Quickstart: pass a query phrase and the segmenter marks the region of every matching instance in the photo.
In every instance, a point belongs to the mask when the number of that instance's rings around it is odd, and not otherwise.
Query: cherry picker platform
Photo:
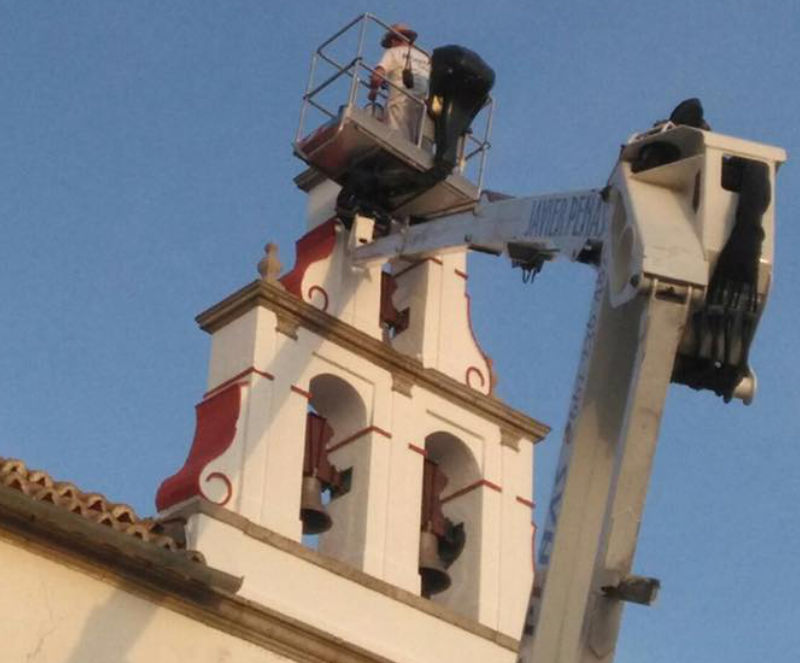
[[[293,145],[294,153],[310,167],[294,180],[300,189],[307,192],[326,178],[341,186],[340,205],[355,208],[362,206],[373,212],[397,218],[412,217],[427,219],[472,208],[479,200],[491,128],[493,103],[488,93],[495,75],[473,52],[449,45],[429,54],[401,33],[395,33],[411,47],[432,59],[429,98],[420,98],[386,78],[374,102],[366,100],[370,77],[376,72],[370,62],[377,61],[377,55],[371,55],[370,45],[379,41],[367,38],[377,28],[392,32],[391,27],[369,13],[356,18],[321,44],[313,54],[310,74],[301,109],[300,122]],[[409,104],[419,107],[417,127],[413,127],[414,142],[388,125],[382,117],[390,95],[404,96]],[[476,115],[480,115],[481,131],[476,134],[470,127]],[[316,127],[312,114],[323,120]],[[428,104],[429,99],[437,99],[436,105]]]

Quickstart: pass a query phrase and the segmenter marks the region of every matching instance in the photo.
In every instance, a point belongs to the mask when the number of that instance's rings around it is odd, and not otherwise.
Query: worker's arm
[[[384,82],[385,71],[384,66],[378,65],[372,73],[370,79],[369,84],[370,90],[368,94],[369,101],[375,101],[379,89]]]
[[[371,75],[369,84],[370,90],[368,97],[372,102],[376,99],[378,91],[381,87],[386,86],[387,80],[387,76],[394,74],[398,67],[402,68],[403,64],[402,57],[397,48],[389,48],[384,53]]]

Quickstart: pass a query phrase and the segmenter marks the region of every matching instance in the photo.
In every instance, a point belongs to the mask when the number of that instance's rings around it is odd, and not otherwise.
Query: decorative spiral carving
[[[486,380],[482,372],[477,367],[473,366],[469,366],[466,371],[465,379],[467,386],[476,389],[483,389],[486,384]],[[479,385],[475,385],[474,386],[472,376],[476,375],[479,380]]]
[[[233,490],[231,481],[224,473],[216,471],[217,472],[212,472],[206,477],[205,482],[207,483],[215,479],[219,479],[225,484],[226,490],[226,494],[223,499],[218,501],[211,499],[201,487],[201,493],[205,499],[220,506],[224,506],[228,503],[232,496]]]
[[[318,292],[322,295],[324,304],[320,308],[323,312],[327,311],[329,304],[329,297],[325,289],[318,285],[314,285],[309,288],[308,293],[308,299],[311,300],[314,294],[314,293]]]

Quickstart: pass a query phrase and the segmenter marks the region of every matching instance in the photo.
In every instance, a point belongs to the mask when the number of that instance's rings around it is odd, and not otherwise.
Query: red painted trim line
[[[527,499],[520,496],[516,496],[516,501],[530,508],[531,509],[535,509],[536,505],[534,504],[536,503],[531,500]]]
[[[466,280],[468,279],[468,274],[465,272],[456,268],[455,267],[454,271],[456,275],[461,277]]]
[[[427,457],[427,451],[423,448],[415,445],[409,442],[408,447],[409,449],[423,456],[423,457]]]
[[[258,370],[254,367],[250,367],[208,391],[203,396],[203,400],[229,386],[236,381],[253,373],[257,374],[269,380],[274,380],[274,376],[267,372]]]
[[[482,479],[456,491],[448,496],[441,499],[441,504],[461,496],[479,487],[484,486],[498,492],[502,492],[502,488],[498,485],[485,479]]]
[[[247,381],[241,380],[237,381],[229,380],[223,384],[216,388],[210,391],[205,393],[201,399],[200,403],[203,403],[216,397],[228,391],[232,387],[236,386],[241,388],[248,386]]]
[[[312,395],[310,392],[303,389],[297,386],[293,385],[290,388],[292,392],[296,393],[304,397],[308,400],[312,399]]]
[[[394,274],[394,278],[398,278],[403,275],[412,270],[424,264],[429,261],[442,266],[443,263],[441,259],[437,257],[429,257],[420,260],[399,271],[398,273]]]
[[[370,426],[361,430],[328,448],[328,452],[332,452],[348,444],[357,440],[371,432],[377,433],[391,440],[391,434],[375,426]]]

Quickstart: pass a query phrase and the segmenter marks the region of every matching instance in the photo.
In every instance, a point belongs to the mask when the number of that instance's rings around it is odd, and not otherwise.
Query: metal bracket
[[[607,598],[649,606],[653,604],[656,600],[660,589],[660,580],[656,578],[633,575],[622,577],[615,585],[608,585],[601,587],[601,590]]]
[[[338,473],[338,480],[336,484],[330,486],[330,490],[331,500],[338,498],[349,493],[352,486],[352,480],[353,468],[351,467],[343,470]]]

